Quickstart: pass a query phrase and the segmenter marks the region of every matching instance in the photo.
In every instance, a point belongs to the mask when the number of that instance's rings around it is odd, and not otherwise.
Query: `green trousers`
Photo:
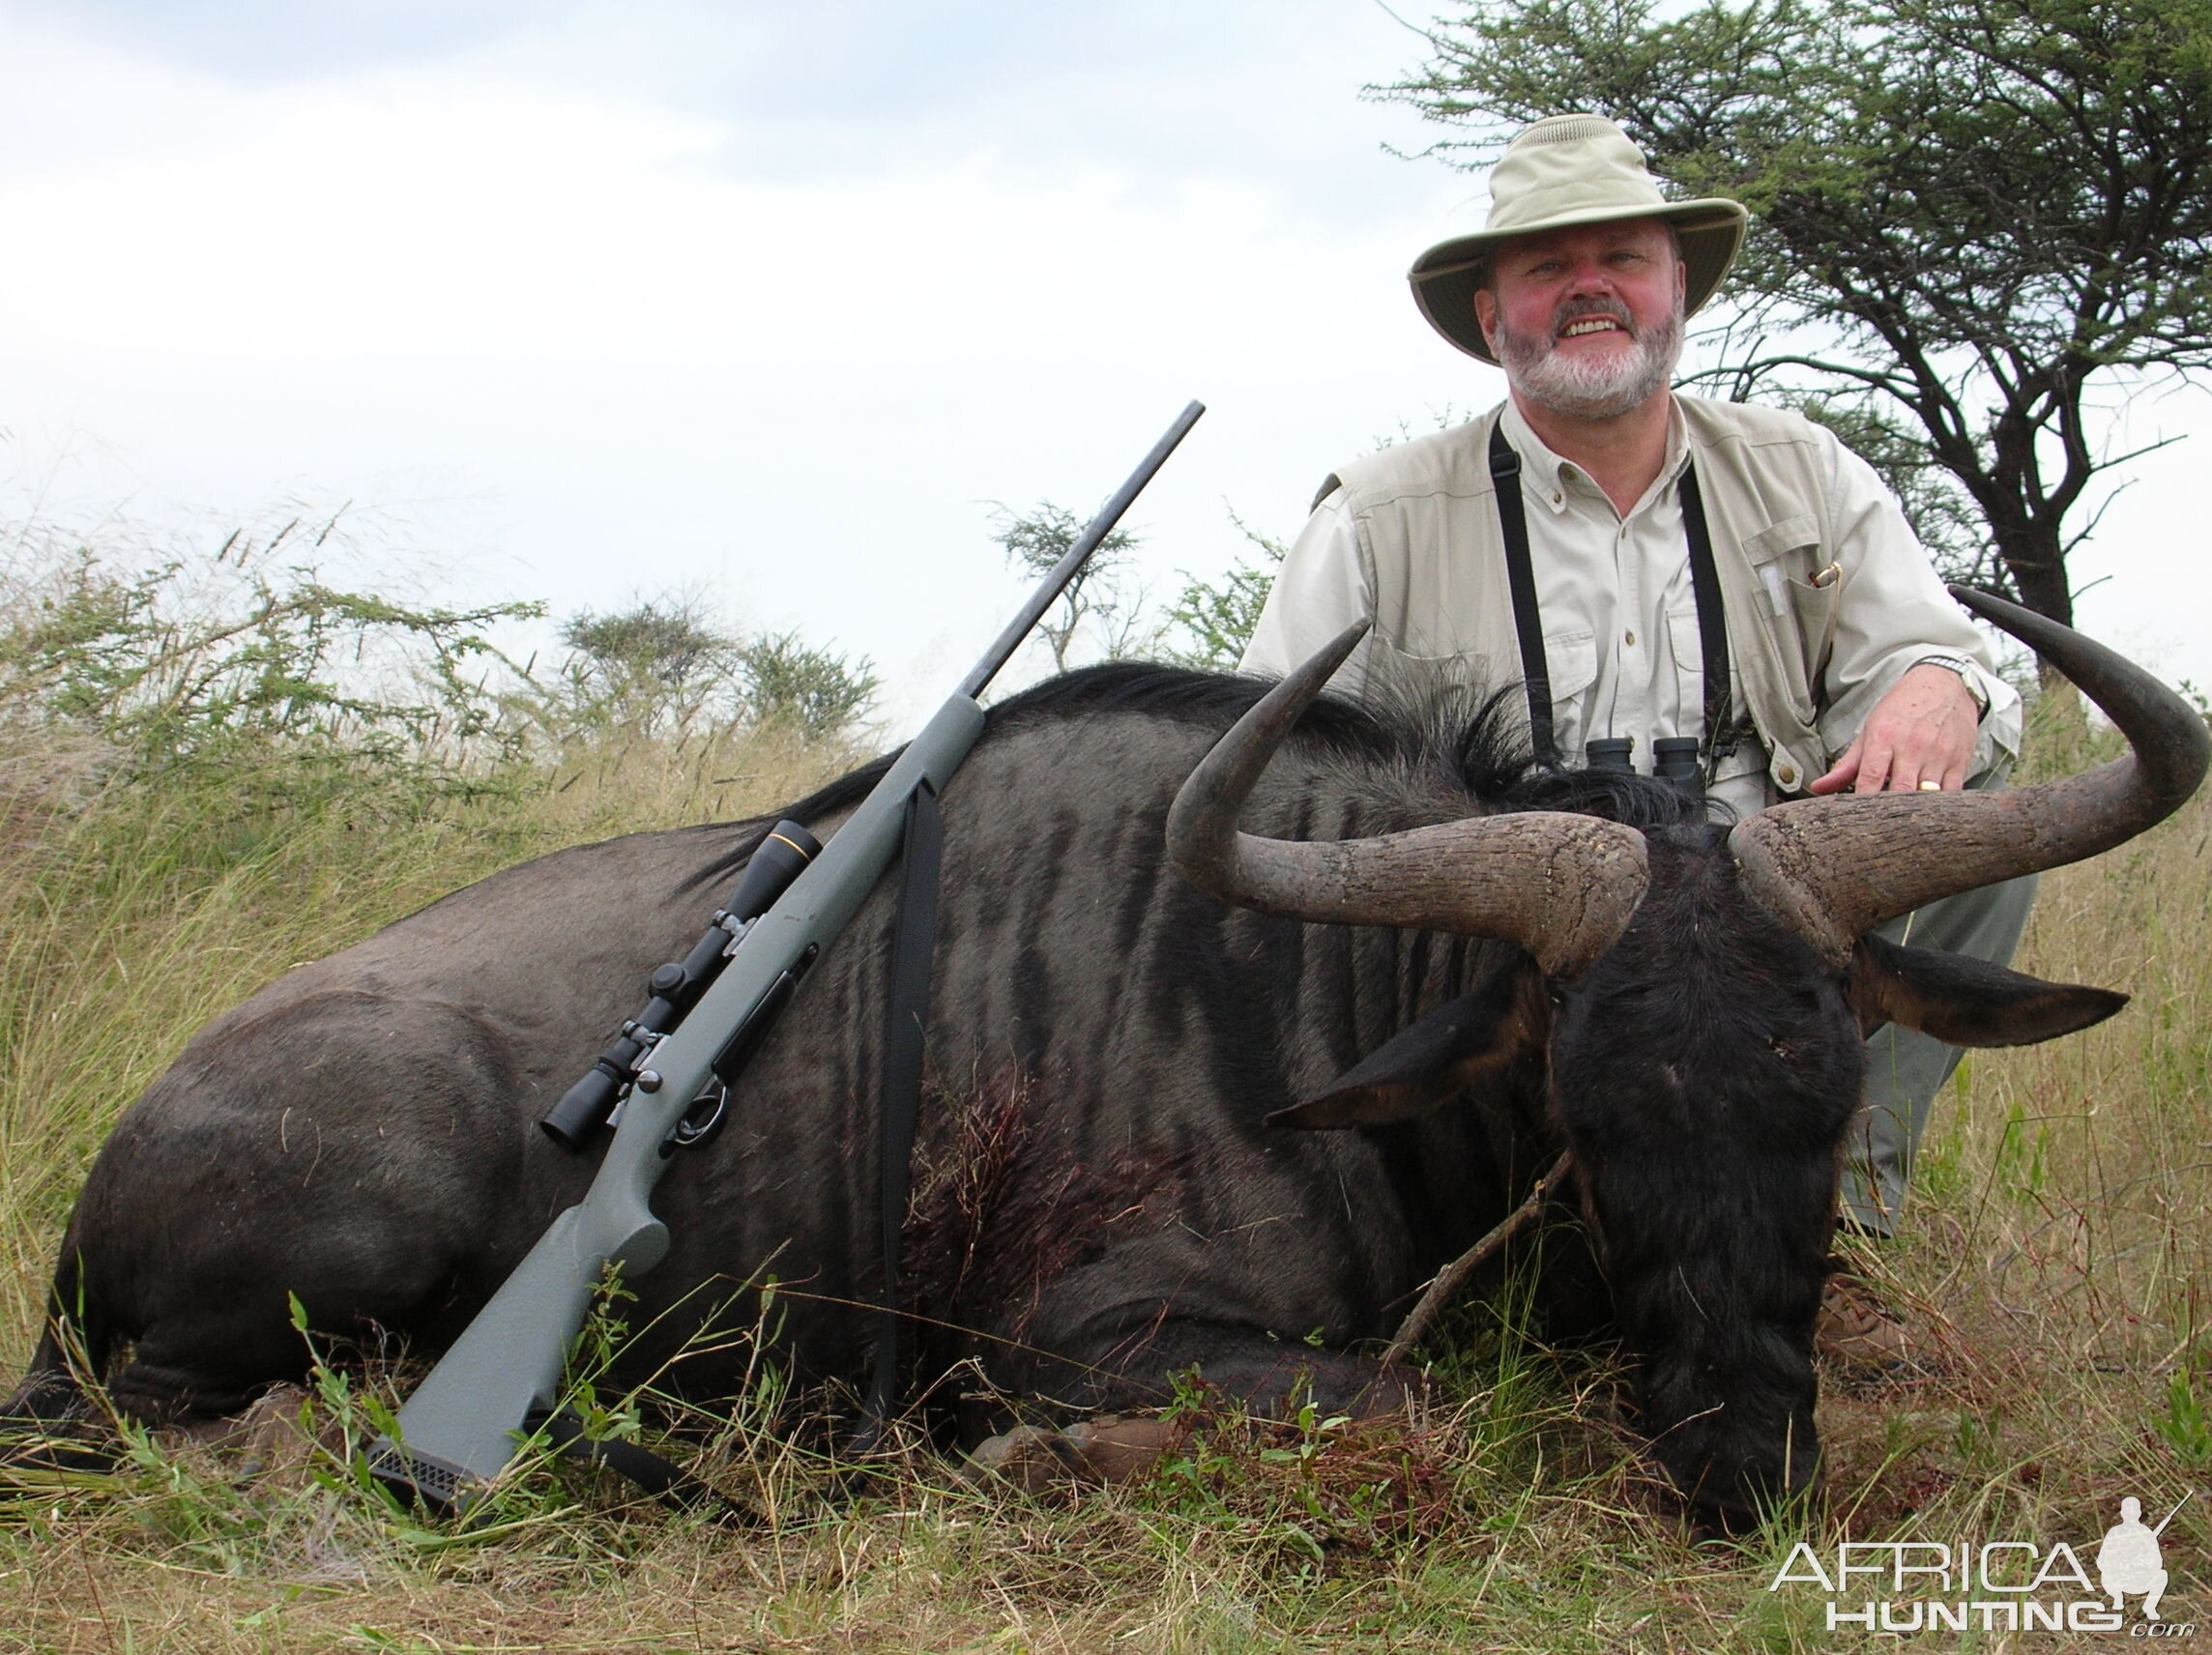
[[[1868,1234],[1891,1235],[1906,1199],[1912,1167],[1936,1094],[1950,1078],[1962,1052],[1930,1036],[1889,1026],[1876,1032],[1867,1042],[1867,1071],[1862,1106],[1847,1137],[1842,1206],[1847,1220]],[[2033,875],[1948,897],[1878,927],[1876,934],[1896,943],[1949,951],[2006,966],[2016,949],[2033,899],[2037,880]]]

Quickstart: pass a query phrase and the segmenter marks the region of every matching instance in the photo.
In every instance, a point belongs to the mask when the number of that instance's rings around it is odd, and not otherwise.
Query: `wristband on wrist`
[[[1989,710],[1989,701],[1973,664],[1966,656],[1954,653],[1935,653],[1923,657],[1913,664],[1936,666],[1955,673],[1961,680],[1976,706],[1978,714],[1986,715]]]

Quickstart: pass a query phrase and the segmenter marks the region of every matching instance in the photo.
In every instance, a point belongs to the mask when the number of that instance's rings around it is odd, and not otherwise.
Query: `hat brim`
[[[1685,273],[1685,314],[1696,314],[1718,288],[1740,250],[1749,214],[1740,203],[1718,197],[1601,213],[1561,216],[1554,219],[1454,238],[1432,247],[1417,259],[1408,275],[1414,301],[1432,327],[1459,349],[1492,365],[1499,365],[1477,323],[1473,294],[1486,283],[1491,255],[1498,244],[1519,237],[1576,226],[1654,218],[1672,223],[1677,233]]]

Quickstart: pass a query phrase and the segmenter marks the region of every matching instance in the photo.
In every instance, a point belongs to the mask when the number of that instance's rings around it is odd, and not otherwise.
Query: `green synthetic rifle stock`
[[[461,1515],[511,1462],[521,1438],[556,1406],[568,1353],[609,1265],[630,1280],[658,1264],[670,1250],[668,1230],[650,1208],[651,1194],[680,1145],[686,1114],[715,1085],[727,1086],[816,960],[842,932],[899,852],[909,798],[922,787],[940,795],[984,727],[978,697],[1204,411],[1193,401],[1035,591],[1024,608],[866,798],[769,909],[742,930],[718,973],[674,1029],[652,1043],[619,1112],[613,1137],[584,1200],[561,1213],[399,1410],[395,1439],[382,1437],[369,1452],[370,1470],[380,1481],[422,1501]]]

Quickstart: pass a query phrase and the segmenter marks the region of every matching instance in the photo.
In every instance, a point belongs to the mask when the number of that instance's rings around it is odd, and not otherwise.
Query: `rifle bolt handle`
[[[649,1069],[640,1072],[634,1083],[637,1090],[647,1093],[657,1092],[662,1084],[662,1077],[655,1071]]]

